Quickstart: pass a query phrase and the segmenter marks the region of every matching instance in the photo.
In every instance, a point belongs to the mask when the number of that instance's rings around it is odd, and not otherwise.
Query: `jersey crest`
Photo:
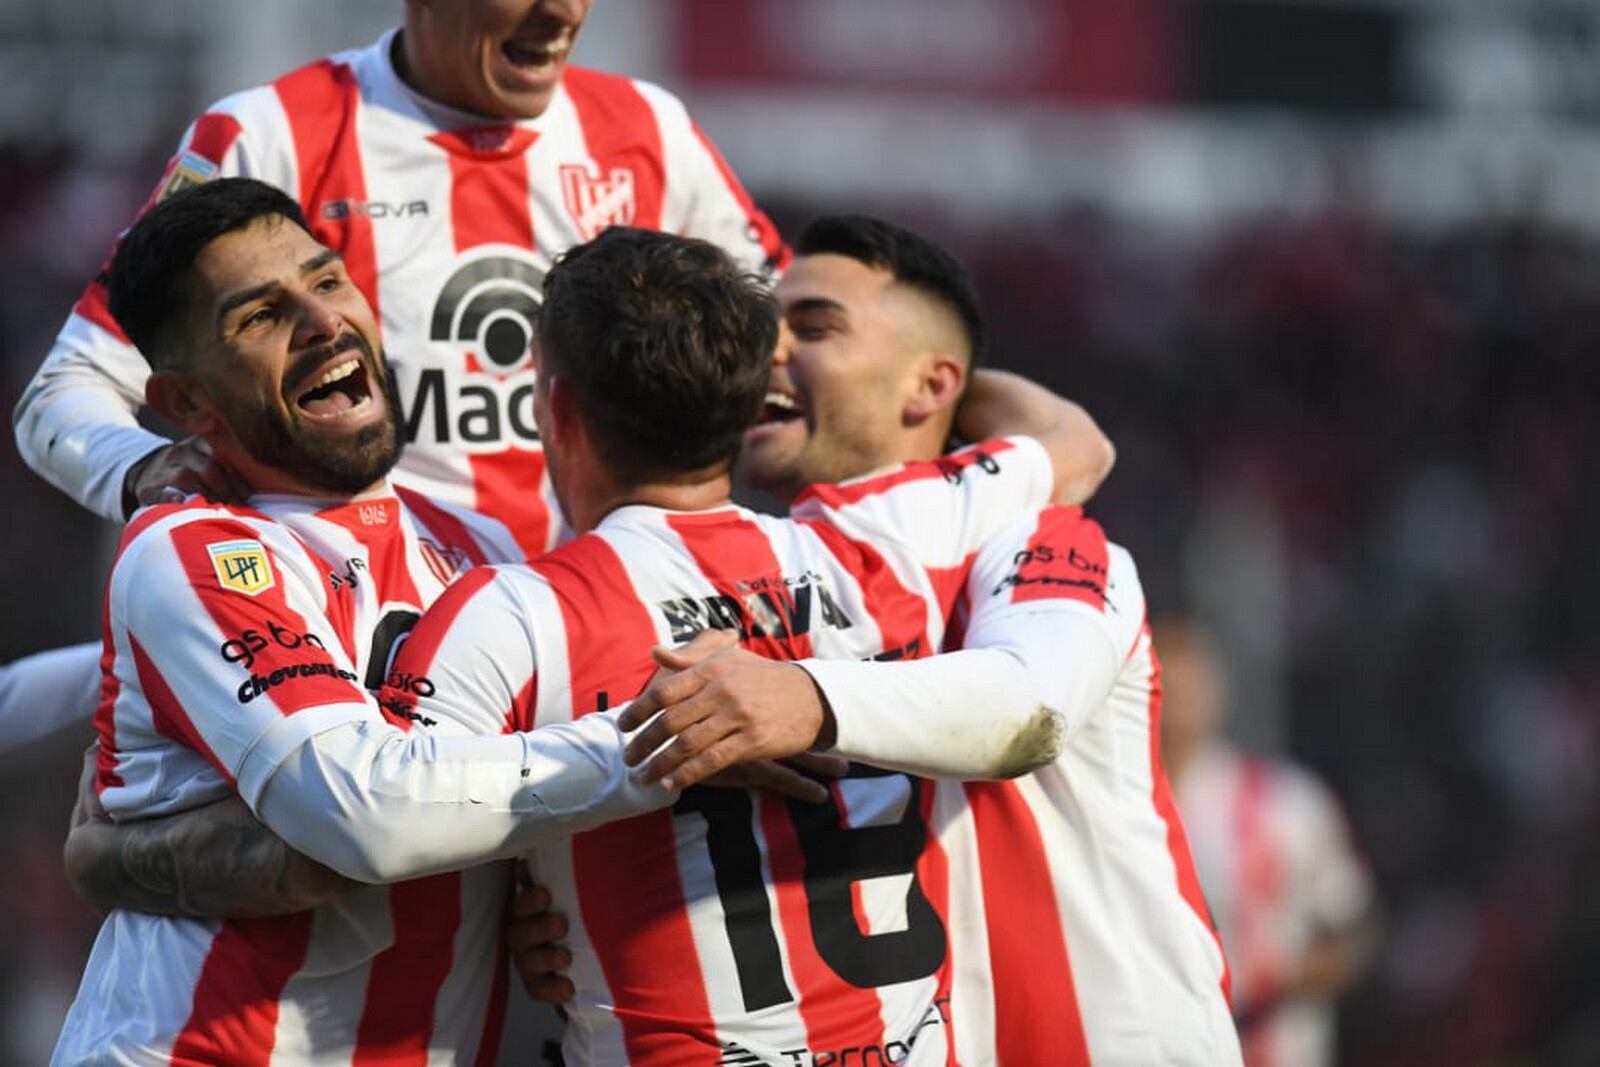
[[[635,179],[632,167],[612,166],[603,175],[582,164],[564,164],[559,169],[565,203],[585,241],[591,240],[607,227],[614,225],[632,225],[636,215]]]

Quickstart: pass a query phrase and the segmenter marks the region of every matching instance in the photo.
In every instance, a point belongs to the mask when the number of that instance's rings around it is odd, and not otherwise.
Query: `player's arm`
[[[96,280],[87,287],[12,413],[18,452],[36,473],[102,517],[119,523],[139,504],[156,502],[168,484],[186,492],[202,491],[224,500],[236,491],[225,473],[212,466],[210,451],[194,440],[175,443],[140,426],[136,417],[143,405],[148,365],[110,317],[104,284]],[[170,188],[216,176],[257,176],[282,183],[282,161],[260,158],[234,115],[215,112],[202,116],[187,131],[149,202]]]
[[[1079,505],[1091,497],[1113,468],[1116,456],[1114,446],[1083,407],[1019,375],[999,370],[981,368],[973,372],[954,418],[957,435],[974,442],[1002,436],[1025,435],[1037,438],[1049,454],[1054,472],[1054,484],[1051,498],[1056,504]]]
[[[121,559],[113,575],[113,628],[126,628],[118,647],[140,647],[140,681],[160,679],[147,690],[155,714],[212,763],[259,819],[296,850],[358,882],[388,882],[513,856],[544,840],[671,802],[666,791],[633,783],[621,760],[622,740],[611,715],[602,714],[536,732],[481,737],[402,729],[384,720],[374,698],[363,689],[332,625],[289,607],[317,603],[320,580],[269,554],[273,585],[255,595],[227,588],[211,571],[207,553],[222,540],[239,543],[240,526],[197,522],[171,530],[153,528]],[[247,628],[269,632],[314,635],[316,642],[258,642],[250,666],[219,652]],[[101,778],[102,799],[117,814],[110,789],[113,775]]]
[[[191,917],[257,917],[290,914],[315,908],[332,900],[352,883],[328,868],[296,852],[257,819],[239,799],[234,798],[162,818],[117,824],[108,817],[94,789],[96,745],[88,752],[64,852],[67,879],[84,899],[104,911],[114,908]]]
[[[660,715],[632,739],[627,758],[638,763],[672,737],[674,743],[649,760],[644,777],[667,777],[674,788],[683,788],[722,765],[757,754],[769,757],[815,745],[866,763],[929,777],[986,780],[1021,775],[1056,758],[1067,737],[1104,703],[1142,619],[1142,599],[1125,553],[1118,556],[1118,602],[1107,608],[1107,552],[1103,533],[1075,509],[1052,508],[1016,524],[980,554],[969,582],[970,619],[965,649],[922,660],[891,662],[816,660],[780,663],[727,651],[655,684],[623,714],[625,730],[664,708]],[[1129,614],[1133,629],[1105,620],[1107,610]]]

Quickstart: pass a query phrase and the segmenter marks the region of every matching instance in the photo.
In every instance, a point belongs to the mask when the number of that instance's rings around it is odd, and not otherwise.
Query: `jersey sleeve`
[[[834,714],[837,753],[859,761],[931,777],[965,779],[1011,777],[1055,759],[1067,739],[1104,705],[1142,623],[1143,608],[1131,559],[1076,508],[1051,507],[1016,521],[985,545],[975,560],[965,592],[968,622],[963,649],[916,661],[885,663],[807,660],[800,664],[812,675]],[[1131,631],[1107,619],[1107,587],[1118,582],[1118,602],[1137,619]],[[1097,576],[1091,585],[1068,584],[1058,566],[1084,569]]]
[[[1019,436],[969,446],[933,461],[914,463],[835,485],[812,485],[797,498],[790,512],[793,518],[825,522],[855,540],[892,542],[924,569],[947,571],[967,566],[981,547],[1019,516],[1036,511],[1048,502],[1053,486],[1053,470],[1047,452],[1035,439]]]
[[[537,666],[536,641],[529,624],[530,614],[517,588],[518,582],[539,580],[522,568],[476,567],[448,587],[416,624],[399,649],[378,699],[387,717],[402,727],[417,725],[446,732],[492,734],[532,728]]]
[[[109,618],[121,688],[135,690],[149,711],[152,738],[118,729],[117,748],[135,773],[140,765],[137,747],[172,740],[198,753],[250,803],[254,788],[299,741],[339,722],[376,715],[374,706],[359,681],[356,668],[322,606],[316,578],[248,523],[217,516],[154,526],[142,533],[123,555],[114,572]],[[115,814],[117,798],[109,791],[102,796]]]
[[[666,162],[669,203],[677,208],[664,228],[719,245],[747,269],[768,278],[786,268],[793,255],[769,218],[759,209],[711,140],[687,113],[681,101],[666,90],[647,82],[634,82],[657,116]]]
[[[137,424],[150,368],[110,316],[104,283],[97,279],[85,289],[14,410],[14,430],[20,455],[37,474],[102,517],[119,523],[125,519],[122,494],[125,475],[132,464],[168,441]],[[220,176],[258,177],[279,184],[293,177],[293,165],[262,151],[247,129],[252,115],[273,102],[260,96],[268,90],[253,90],[225,100],[190,125],[143,210],[179,189]]]

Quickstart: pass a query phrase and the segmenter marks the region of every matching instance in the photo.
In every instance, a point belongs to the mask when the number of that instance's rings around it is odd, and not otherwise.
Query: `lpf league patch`
[[[184,151],[174,166],[170,175],[157,200],[163,200],[186,188],[206,182],[217,174],[218,166],[210,160],[191,151]]]
[[[254,540],[240,540],[214,544],[207,546],[218,582],[225,588],[254,596],[274,586],[275,581],[267,555],[262,544]]]

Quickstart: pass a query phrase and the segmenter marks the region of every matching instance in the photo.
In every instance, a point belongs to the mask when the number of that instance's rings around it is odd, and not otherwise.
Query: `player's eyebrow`
[[[825,297],[805,297],[790,303],[784,310],[785,314],[809,311],[834,311],[843,312],[847,310],[841,303]]]
[[[219,303],[218,314],[219,320],[238,307],[267,295],[282,287],[277,281],[270,281],[228,295]],[[302,275],[312,273],[341,258],[338,252],[332,249],[325,249],[300,264],[299,270]]]

